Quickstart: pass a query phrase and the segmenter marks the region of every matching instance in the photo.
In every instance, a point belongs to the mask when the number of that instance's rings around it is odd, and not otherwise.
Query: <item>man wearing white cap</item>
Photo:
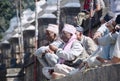
[[[52,50],[57,53],[56,54],[61,60],[62,58],[62,62],[64,63],[70,63],[67,65],[72,64],[72,61],[73,63],[75,59],[80,56],[82,57],[82,55],[81,55],[83,51],[83,47],[82,46],[77,39],[76,34],[75,36],[76,30],[77,29],[73,26],[69,24],[65,24],[63,30],[62,31],[62,35],[61,39],[63,40],[64,44],[62,48],[58,48],[53,45],[50,45],[51,50]],[[64,59],[64,62],[63,61]]]
[[[50,45],[54,45],[59,48],[60,47],[62,46],[62,42],[59,38],[58,33],[59,33],[58,28],[58,26],[54,24],[49,24],[46,30],[46,32],[47,38],[49,43],[48,46],[42,46],[36,50],[35,55],[35,57],[36,55],[39,61],[42,65],[43,67],[48,66],[54,66],[57,62],[58,61],[55,62],[53,58],[52,61],[51,61],[48,59],[53,57],[50,56],[51,53],[55,53],[49,49],[49,45],[52,44]],[[53,56],[55,57],[54,58],[59,58],[57,57]]]
[[[76,30],[77,29],[73,26],[69,24],[65,24],[63,29],[62,32],[62,37],[61,37],[64,42],[64,44],[62,48],[59,48],[53,45],[51,45],[49,46],[51,50],[55,52],[55,53],[54,55],[58,56],[59,59],[55,59],[59,61],[58,62],[55,66],[56,67],[44,67],[43,69],[43,73],[47,78],[51,79],[52,78],[56,78],[54,77],[58,75],[54,75],[55,72],[65,74],[65,75],[69,73],[71,71],[75,69],[76,68],[72,68],[75,66],[79,66],[80,63],[83,59],[83,54],[82,56],[83,52],[83,48],[82,46],[77,39],[75,34]],[[80,58],[80,60],[77,59]],[[63,75],[62,75],[60,76],[65,76]],[[68,67],[71,66],[73,67]]]

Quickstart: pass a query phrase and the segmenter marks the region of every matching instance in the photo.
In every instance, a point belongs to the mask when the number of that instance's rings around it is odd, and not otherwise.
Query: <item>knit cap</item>
[[[76,29],[73,25],[67,24],[65,24],[63,30],[64,31],[68,32],[72,34],[75,34],[76,30]]]
[[[57,36],[59,32],[58,25],[53,24],[49,24],[46,30],[50,31],[56,34]]]

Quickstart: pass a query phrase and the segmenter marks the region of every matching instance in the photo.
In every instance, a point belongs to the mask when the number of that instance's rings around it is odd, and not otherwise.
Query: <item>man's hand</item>
[[[120,30],[120,24],[115,26],[115,30]]]
[[[55,52],[59,49],[55,46],[51,45],[49,45],[50,50],[54,51]]]
[[[48,53],[53,54],[55,52],[49,49],[47,49],[46,51],[45,49],[45,54]]]
[[[99,39],[102,35],[102,33],[100,32],[96,32],[93,37],[93,41],[94,40],[97,45],[98,43],[98,37]]]
[[[100,32],[96,32],[93,37],[93,39],[96,39],[101,37],[102,35],[102,33]]]
[[[85,62],[83,62],[79,65],[79,69],[82,69],[84,67],[88,68],[89,66],[86,60]]]

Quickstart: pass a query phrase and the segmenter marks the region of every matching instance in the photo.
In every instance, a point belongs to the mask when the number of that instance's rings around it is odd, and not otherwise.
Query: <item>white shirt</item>
[[[113,52],[113,56],[120,58],[120,31],[115,45],[115,47]]]

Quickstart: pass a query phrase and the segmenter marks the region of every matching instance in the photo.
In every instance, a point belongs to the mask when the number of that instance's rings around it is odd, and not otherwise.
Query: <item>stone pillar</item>
[[[9,40],[11,44],[11,49],[12,59],[11,63],[12,63],[11,67],[20,67],[22,63],[22,58],[23,58],[20,51],[19,40],[19,36],[20,38],[19,34],[14,34],[16,35],[12,35],[14,36],[9,39]]]
[[[46,40],[45,29],[47,28],[48,24],[56,24],[56,20],[57,20],[55,15],[51,13],[45,14],[47,13],[44,14],[39,18],[38,23],[39,21],[38,34],[39,32],[38,37],[38,47],[42,46],[47,44],[49,42]],[[46,14],[47,17],[45,17]]]
[[[0,52],[1,50],[1,58],[0,59],[2,63],[1,64],[1,65],[5,65],[8,69],[11,65],[11,56],[12,58],[10,51],[11,51],[10,48],[10,43],[6,40],[2,42],[0,46],[1,48]]]
[[[70,0],[65,1],[63,0],[61,3],[61,20],[64,24],[65,23],[71,24],[76,26],[77,24],[76,20],[75,19],[75,18],[78,14],[80,11],[80,6],[81,6],[79,2],[79,0],[74,0],[76,1]]]

